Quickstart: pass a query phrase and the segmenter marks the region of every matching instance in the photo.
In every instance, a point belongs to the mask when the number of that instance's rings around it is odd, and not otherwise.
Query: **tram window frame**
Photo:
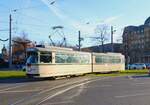
[[[42,64],[52,64],[52,52],[42,51],[40,51],[39,56],[39,63]],[[47,58],[46,59],[46,57],[47,57]],[[44,62],[44,60],[45,60],[45,61]]]

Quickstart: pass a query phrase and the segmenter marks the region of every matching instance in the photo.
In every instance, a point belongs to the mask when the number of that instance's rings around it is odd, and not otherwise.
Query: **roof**
[[[148,25],[150,26],[150,17],[148,17],[145,22],[145,23],[143,24]]]

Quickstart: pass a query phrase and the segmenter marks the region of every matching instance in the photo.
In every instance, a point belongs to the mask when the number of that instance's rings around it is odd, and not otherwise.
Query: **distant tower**
[[[2,53],[2,57],[5,61],[7,58],[7,50],[4,44],[3,47],[1,51]]]
[[[5,45],[3,45],[2,51],[2,55],[7,55],[7,48],[6,50]]]

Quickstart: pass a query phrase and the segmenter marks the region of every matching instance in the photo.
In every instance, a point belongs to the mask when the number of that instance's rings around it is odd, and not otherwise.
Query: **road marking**
[[[56,89],[69,85],[79,83],[84,81],[88,81],[90,79],[85,79],[80,81],[68,83],[59,85],[50,89],[48,89],[38,93],[37,95],[40,94],[50,91]]]
[[[127,76],[128,79],[133,79],[133,77],[131,76]]]
[[[40,90],[21,90],[19,91],[4,91],[0,92],[1,93],[22,93],[27,92],[31,92],[42,91]]]
[[[132,85],[143,85],[150,84],[150,82],[144,82],[140,83],[135,83]]]
[[[106,78],[110,78],[108,77],[104,77],[104,78],[92,80],[89,80],[86,82],[75,85],[74,85],[70,87],[60,91],[52,95],[50,95],[46,97],[41,101],[37,104],[35,105],[39,105],[46,101],[51,99],[66,92],[77,87],[90,83],[95,81],[102,80]]]
[[[86,79],[74,82],[71,82],[64,84],[59,85],[49,89],[44,90],[38,93],[34,93],[36,94],[29,96],[31,97],[23,98],[10,105],[19,105],[17,104],[21,105],[18,103],[23,103],[25,100],[25,102],[33,98],[34,97],[38,96],[39,94],[39,96],[44,93],[57,89],[70,85],[76,84],[82,82],[89,81],[89,79],[93,80],[94,81],[99,80],[97,79],[86,78]],[[101,81],[103,79],[108,79],[113,77],[103,77],[102,79],[101,77]],[[44,100],[46,98],[45,96]],[[56,94],[56,96],[57,96],[57,95]]]
[[[70,96],[66,99],[70,99],[70,100],[74,98],[75,97],[80,96],[80,95],[83,91],[85,89],[85,85],[81,85],[77,92],[71,96]]]
[[[112,85],[96,85],[94,86],[90,86],[84,87],[84,89],[93,88],[99,88],[108,87],[112,87]]]
[[[25,86],[27,84],[22,84],[22,85],[11,87],[4,89],[0,90],[0,92],[7,91],[8,90],[17,88]]]
[[[67,101],[58,102],[54,103],[44,104],[42,105],[52,105],[63,104],[74,103],[74,102],[70,100],[69,102],[69,100]]]
[[[150,93],[136,93],[138,94],[133,94],[125,95],[115,96],[115,98],[123,98],[132,97],[141,96],[150,95]]]
[[[60,91],[52,95],[45,97],[42,101],[35,105],[39,105],[48,100],[53,98],[66,92],[72,89],[85,84],[89,83],[89,81],[87,81],[87,82],[75,85]]]
[[[79,82],[83,82],[88,80],[90,79],[84,79],[84,80],[73,82],[68,83],[66,84],[62,84],[49,89],[44,90],[29,97],[21,99],[22,100],[19,100],[12,104],[10,105],[16,105],[24,101],[32,98],[32,97],[36,97],[34,96],[40,95],[49,91],[51,91],[59,88],[64,87],[68,85],[79,83]]]
[[[0,89],[7,88],[11,86],[15,86],[13,84],[9,84],[9,85],[0,86]]]

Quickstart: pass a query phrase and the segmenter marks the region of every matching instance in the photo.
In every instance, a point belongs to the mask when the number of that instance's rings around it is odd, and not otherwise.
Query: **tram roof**
[[[27,51],[53,51],[62,50],[69,51],[73,51],[73,49],[69,48],[64,48],[56,47],[50,46],[52,47],[37,47],[31,48],[27,48]]]
[[[80,53],[91,54],[88,52],[81,52],[83,51],[79,52],[81,51],[76,51],[71,48],[55,47],[53,46],[47,46],[45,47],[40,47],[28,48],[26,49],[27,53],[29,51],[43,51],[54,52],[52,51],[56,52],[54,51],[63,52],[67,52],[72,53],[70,52],[76,53]]]
[[[52,46],[43,46],[45,47],[41,47],[27,48],[26,52],[27,51],[56,51],[65,52],[69,52],[82,53],[92,53],[90,52],[84,52],[80,51],[82,52],[78,51],[75,51],[71,48],[58,47]],[[119,53],[114,53],[110,52],[106,53],[95,53],[93,52],[94,55],[109,55],[120,56],[123,54]]]
[[[116,53],[109,52],[105,53],[92,53],[95,55],[107,55],[120,56],[124,56],[120,53]]]

